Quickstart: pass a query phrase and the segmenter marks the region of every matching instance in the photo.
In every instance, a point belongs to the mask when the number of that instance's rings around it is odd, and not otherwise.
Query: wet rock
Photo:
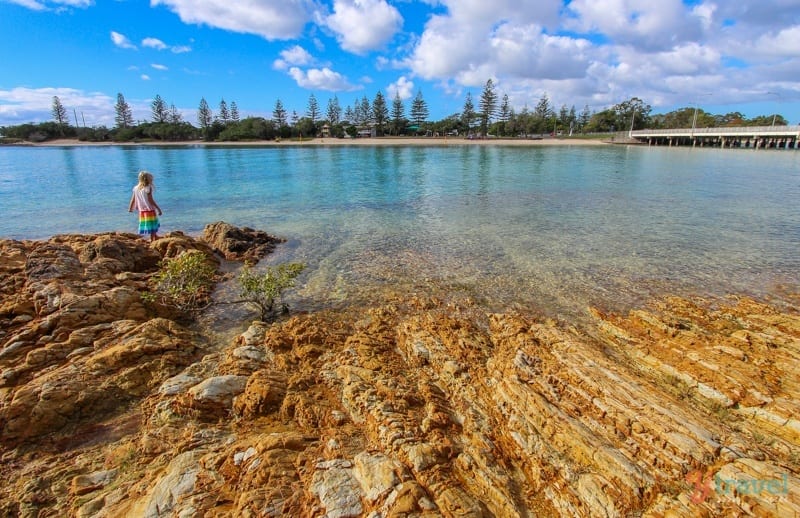
[[[256,262],[273,251],[276,245],[286,240],[268,234],[265,232],[247,227],[236,227],[224,222],[217,222],[205,226],[202,239],[218,253],[229,260],[249,261]]]

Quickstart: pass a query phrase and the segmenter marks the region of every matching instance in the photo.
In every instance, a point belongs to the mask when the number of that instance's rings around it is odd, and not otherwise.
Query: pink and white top
[[[156,207],[150,203],[148,195],[154,192],[154,186],[152,185],[144,187],[140,187],[138,184],[133,187],[133,191],[136,209],[140,212],[145,211],[155,211]]]

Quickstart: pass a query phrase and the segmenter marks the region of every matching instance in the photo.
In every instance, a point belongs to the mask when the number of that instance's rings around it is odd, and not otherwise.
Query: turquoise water
[[[44,238],[62,232],[136,231],[136,217],[126,211],[138,169],[148,169],[155,175],[156,199],[164,210],[162,230],[199,234],[205,224],[220,220],[264,230],[290,239],[269,261],[301,260],[309,264],[298,292],[299,304],[308,308],[374,296],[380,288],[393,287],[419,292],[434,284],[467,293],[493,307],[532,306],[556,315],[582,312],[591,303],[621,309],[663,292],[708,294],[745,293],[763,295],[800,285],[800,152],[789,151],[713,150],[602,146],[519,147],[454,145],[435,147],[132,147],[0,148],[0,238]]]

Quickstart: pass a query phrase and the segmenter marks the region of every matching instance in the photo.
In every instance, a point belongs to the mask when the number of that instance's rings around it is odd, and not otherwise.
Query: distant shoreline
[[[11,146],[44,147],[93,146],[97,147],[120,146],[158,146],[191,147],[198,146],[261,147],[310,146],[426,146],[471,145],[483,146],[488,145],[517,146],[562,146],[566,145],[595,146],[610,145],[610,141],[599,139],[577,138],[558,138],[546,137],[538,139],[507,139],[499,138],[471,140],[459,137],[375,137],[371,138],[342,139],[338,138],[317,138],[300,141],[296,140],[266,141],[240,141],[210,142],[200,140],[167,142],[163,141],[129,142],[90,142],[73,139],[61,139],[38,143],[30,143],[6,144]]]

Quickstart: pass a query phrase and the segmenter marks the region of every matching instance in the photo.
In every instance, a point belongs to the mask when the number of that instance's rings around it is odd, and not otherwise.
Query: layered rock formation
[[[5,334],[0,337],[0,430],[0,468],[7,482],[0,490],[1,511],[9,516],[423,516],[797,516],[800,512],[800,424],[797,420],[800,323],[796,297],[786,296],[781,304],[746,299],[694,300],[668,298],[622,316],[592,309],[593,324],[577,327],[516,312],[486,314],[476,303],[449,293],[391,296],[370,306],[315,312],[270,325],[256,322],[230,344],[211,345],[198,332],[147,312],[138,295],[167,245],[151,249],[132,237],[103,235],[0,244],[0,316]],[[184,237],[173,248],[206,246]]]

